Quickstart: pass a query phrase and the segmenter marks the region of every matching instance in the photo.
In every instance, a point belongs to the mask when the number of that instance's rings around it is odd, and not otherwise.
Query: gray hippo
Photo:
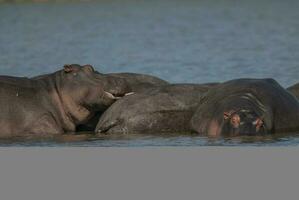
[[[204,93],[208,91],[214,84],[196,85],[198,84],[170,84],[142,92],[127,96],[118,101],[108,108],[101,117],[95,131],[101,134],[125,134],[129,133],[134,134],[147,134],[176,133],[189,132],[190,130],[189,123],[194,111],[198,105],[198,99],[200,99]]]
[[[111,73],[105,74],[97,72],[108,79],[117,80],[122,79],[126,80],[127,83],[132,92],[136,93],[143,92],[147,90],[153,89],[153,88],[169,84],[168,82],[157,77],[149,75],[133,73]],[[99,120],[102,114],[102,112],[97,112],[94,116],[94,117],[84,124],[79,125],[76,130],[79,132],[94,131]],[[107,84],[114,87],[120,84]]]
[[[129,83],[124,78],[115,76],[108,76],[104,74],[99,73],[99,72],[94,70],[93,67],[89,65],[94,71],[93,72],[95,75],[96,79],[100,82],[101,82],[101,87],[105,89],[105,91],[110,91],[108,92],[112,94],[116,97],[120,97],[125,95],[124,94],[132,92],[132,88],[131,88]],[[52,76],[52,74],[43,74],[45,75],[40,75],[32,78],[32,79],[37,80],[44,79],[45,77]],[[73,64],[70,66],[75,67],[79,67],[81,66],[77,64]],[[26,78],[20,78],[23,80],[23,84],[25,82]],[[10,80],[8,79],[10,78],[6,77],[6,81]],[[16,77],[12,77],[13,80]],[[27,78],[27,80],[31,80],[29,79]],[[65,67],[67,66],[66,64]]]
[[[205,95],[191,120],[192,129],[198,133],[210,136],[215,136],[226,135],[230,136],[239,135],[253,135],[279,133],[286,133],[299,131],[299,103],[292,95],[283,88],[273,79],[236,79],[220,84],[207,92]]]
[[[161,86],[169,84],[168,82],[157,77],[149,75],[133,73],[108,73],[110,74],[106,74],[106,76],[111,77],[122,78],[126,80],[133,92],[142,92],[148,89],[152,89],[152,88]]]
[[[15,136],[20,137],[28,135],[36,135],[36,136],[60,134],[70,132],[74,132],[77,125],[85,122],[93,116],[96,111],[103,111],[115,102],[118,96],[124,96],[126,92],[130,92],[130,88],[127,88],[126,81],[121,79],[116,83],[122,85],[112,89],[110,88],[109,83],[115,83],[100,75],[95,73],[93,67],[89,65],[82,66],[75,64],[70,65],[65,65],[63,69],[54,73],[32,78],[23,78],[4,76],[0,76],[0,137],[11,137]]]
[[[299,83],[296,84],[287,88],[287,90],[291,93],[299,100]]]

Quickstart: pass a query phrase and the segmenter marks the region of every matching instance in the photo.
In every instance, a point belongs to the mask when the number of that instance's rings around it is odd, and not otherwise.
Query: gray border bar
[[[299,189],[299,155],[299,148],[279,147],[240,148],[236,147],[201,147],[187,148],[183,147],[165,148],[82,148],[0,148],[0,199],[7,200],[36,200],[48,199],[53,200],[76,200],[98,199],[109,200],[136,200],[166,200],[209,199],[213,200],[222,199],[236,200],[251,199],[265,200],[269,199],[274,200],[298,199]]]

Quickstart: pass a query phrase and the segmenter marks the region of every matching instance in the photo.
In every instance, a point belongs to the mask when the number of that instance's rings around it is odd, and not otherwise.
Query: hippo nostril
[[[240,117],[238,114],[234,114],[231,118],[230,122],[234,129],[235,128],[239,128],[241,122]]]

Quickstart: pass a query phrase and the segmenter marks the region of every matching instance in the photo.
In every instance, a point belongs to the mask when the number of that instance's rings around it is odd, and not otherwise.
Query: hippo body
[[[109,73],[107,74],[100,74],[103,76],[109,79],[114,79],[118,80],[119,79],[123,79],[127,82],[128,86],[131,90],[131,92],[138,93],[143,92],[147,90],[151,90],[151,89],[169,84],[168,82],[161,79],[160,78],[149,75],[133,73]],[[94,131],[99,120],[102,114],[102,112],[97,112],[94,117],[84,124],[78,126],[77,129],[78,132]],[[115,89],[115,86],[120,84],[109,84],[112,85]]]
[[[5,76],[0,76],[0,137],[19,137],[31,135],[39,136],[60,134],[70,132],[74,132],[76,125],[83,123],[93,116],[95,112],[107,109],[111,104],[115,102],[116,98],[112,93],[103,86],[107,80],[94,72],[93,68],[89,65],[82,66],[74,64],[72,65],[65,65],[63,70],[58,71],[52,74],[45,75],[31,79]]]
[[[299,83],[296,84],[286,89],[291,93],[292,93],[299,101]]]
[[[122,78],[126,80],[133,92],[142,92],[148,89],[152,89],[152,88],[161,86],[169,84],[168,82],[157,77],[149,75],[133,73],[108,73],[110,74],[106,74],[106,76],[120,78]]]
[[[191,120],[191,125],[193,130],[201,134],[211,136],[230,135],[228,136],[241,135],[253,135],[294,132],[299,131],[299,103],[292,95],[283,88],[273,79],[236,79],[217,85],[210,90],[205,95]]]
[[[31,86],[32,84],[32,80],[30,78],[24,77],[20,77],[6,76],[2,76],[1,74],[0,79],[1,84],[6,84],[4,83],[14,85]]]
[[[189,123],[193,113],[198,105],[198,99],[200,99],[204,93],[208,91],[211,85],[184,84],[170,84],[146,91],[142,93],[137,93],[123,98],[115,103],[108,109],[102,115],[96,128],[96,132],[104,134],[125,134],[129,133],[136,134],[174,133],[189,132],[190,130]]]

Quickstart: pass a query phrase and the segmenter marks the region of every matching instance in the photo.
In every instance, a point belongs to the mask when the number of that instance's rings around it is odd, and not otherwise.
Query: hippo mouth
[[[105,91],[106,95],[110,98],[116,100],[121,99],[123,97],[128,96],[134,94],[134,92],[131,92],[123,94],[115,94]]]

